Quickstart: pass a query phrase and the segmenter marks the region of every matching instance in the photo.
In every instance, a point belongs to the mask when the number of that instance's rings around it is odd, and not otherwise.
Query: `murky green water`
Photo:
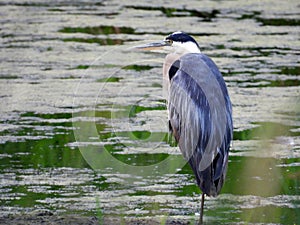
[[[127,51],[139,41],[157,40],[174,31],[183,30],[195,36],[204,52],[215,60],[222,72],[227,83],[233,104],[234,118],[234,140],[231,152],[227,179],[221,194],[218,198],[208,198],[205,204],[205,222],[215,224],[300,224],[300,218],[300,122],[299,81],[300,29],[299,4],[295,1],[219,1],[159,2],[151,3],[136,1],[54,1],[49,3],[38,1],[15,1],[0,2],[0,52],[1,69],[0,74],[0,186],[1,216],[40,209],[49,209],[59,213],[81,213],[87,215],[125,217],[155,217],[162,223],[168,218],[180,219],[186,223],[196,221],[200,203],[200,192],[194,183],[194,178],[190,168],[182,163],[178,149],[168,136],[166,107],[162,95],[161,63],[165,54]]]

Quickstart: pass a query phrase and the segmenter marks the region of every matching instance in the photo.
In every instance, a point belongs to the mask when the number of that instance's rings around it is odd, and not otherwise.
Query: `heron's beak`
[[[171,44],[166,41],[163,41],[159,42],[155,42],[142,45],[134,47],[137,49],[148,50],[156,50],[161,49],[166,46],[171,46],[169,45]]]

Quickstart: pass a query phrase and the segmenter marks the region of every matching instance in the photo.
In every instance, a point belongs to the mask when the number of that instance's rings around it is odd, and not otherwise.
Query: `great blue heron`
[[[166,56],[163,68],[164,86],[167,93],[169,120],[169,127],[171,132],[175,138],[183,155],[190,165],[195,175],[197,183],[202,191],[202,196],[200,214],[200,223],[202,223],[204,202],[205,194],[209,196],[218,196],[225,180],[228,162],[228,158],[230,145],[233,135],[232,108],[230,99],[225,82],[215,63],[207,56],[201,53],[199,46],[194,38],[183,32],[174,32],[168,36],[162,41],[139,46],[136,48],[152,50],[150,49],[166,48],[172,52]]]

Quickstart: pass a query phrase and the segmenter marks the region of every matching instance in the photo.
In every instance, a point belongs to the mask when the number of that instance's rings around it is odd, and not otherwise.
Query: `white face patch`
[[[179,52],[194,53],[201,53],[200,49],[198,47],[195,43],[191,42],[192,41],[181,43],[183,42],[175,42],[175,40],[172,44],[172,48],[173,47],[176,49],[175,52]]]

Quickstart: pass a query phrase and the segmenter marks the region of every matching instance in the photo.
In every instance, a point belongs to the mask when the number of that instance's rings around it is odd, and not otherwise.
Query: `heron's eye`
[[[169,43],[167,44],[172,45],[173,41],[174,40],[168,39],[166,39],[166,43]]]

